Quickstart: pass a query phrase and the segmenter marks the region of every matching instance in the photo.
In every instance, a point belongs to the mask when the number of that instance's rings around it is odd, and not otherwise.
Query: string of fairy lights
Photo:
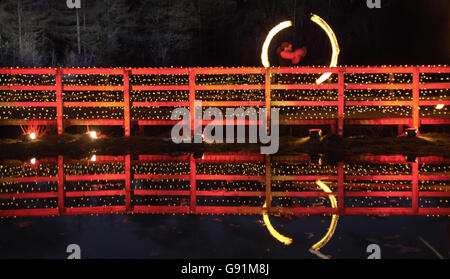
[[[346,106],[344,117],[352,119],[381,118],[389,117],[396,118],[409,118],[412,114],[410,106],[362,106]],[[195,78],[196,85],[265,85],[265,74],[197,74]],[[207,101],[264,101],[265,93],[263,89],[255,90],[235,89],[237,90],[196,90],[196,99]],[[337,106],[316,106],[312,107],[298,106],[280,106],[280,113],[281,120],[315,119],[319,120],[328,119],[335,119],[337,115]],[[361,90],[345,90],[345,100],[350,101],[401,101],[412,100],[412,90],[397,89],[387,90]],[[85,119],[124,119],[123,107],[65,107],[63,115],[64,119],[80,120]],[[372,74],[360,73],[345,73],[344,82],[348,84],[412,84],[412,73],[391,73]],[[283,90],[277,89],[272,91],[272,101],[337,101],[337,90]],[[3,105],[0,109],[0,120],[21,119],[52,120],[56,119],[56,109],[52,107],[20,107]],[[63,86],[123,86],[123,75],[93,74],[63,74],[62,79]],[[145,90],[130,90],[130,102],[189,102],[189,90]],[[123,102],[123,91],[110,89],[102,91],[63,91],[63,102]],[[189,74],[154,74],[152,75],[130,75],[130,86],[173,85],[189,85]],[[0,102],[56,102],[56,96],[55,91],[0,90]],[[1,74],[0,79],[0,86],[28,86],[32,85],[55,86],[56,75],[18,74]],[[169,120],[174,107],[137,107],[131,106],[131,119],[150,120]],[[320,74],[272,74],[272,84],[314,84]],[[449,89],[420,89],[420,100],[450,100]],[[448,118],[448,108],[444,106],[422,106],[420,110],[420,117]],[[420,83],[448,83],[450,77],[449,73],[420,73]],[[337,84],[337,75],[332,75],[328,82]]]
[[[265,84],[265,74],[196,74],[196,85],[233,84],[261,85]],[[375,83],[412,84],[412,73],[379,73],[375,74],[359,73],[345,73],[344,82],[362,84]],[[120,86],[124,83],[122,75],[94,74],[64,74],[62,79],[63,85],[76,85],[80,86],[89,85]],[[133,85],[189,85],[189,76],[181,74],[153,74],[151,75],[130,75],[130,83]],[[37,74],[0,74],[0,86],[37,85],[55,85],[55,75]],[[294,73],[290,74],[272,74],[272,80],[274,84],[286,84],[290,83],[299,84],[313,84],[320,74],[311,74],[305,73],[297,74]],[[450,81],[450,75],[447,73],[420,73],[420,83],[445,82]],[[337,76],[334,75],[329,78],[329,83],[337,83]]]
[[[0,169],[1,177],[7,178],[8,177],[34,177],[47,176],[51,177],[57,175],[58,169],[57,165],[44,164],[40,164],[34,165],[27,163],[5,162],[9,164],[0,164]]]
[[[0,111],[0,120],[16,119],[31,120],[49,120],[56,119],[56,108],[52,108],[30,107],[21,107],[7,106],[3,106]]]
[[[316,90],[281,90],[275,89],[277,90],[272,90],[272,101],[338,101],[338,94],[337,90],[320,90],[322,89]]]
[[[41,75],[29,74],[12,75],[6,74],[0,74],[0,85],[3,86],[16,86],[43,85],[50,86],[55,85],[55,75],[39,74]]]
[[[66,119],[124,119],[123,107],[94,108],[88,108],[74,107],[64,108],[63,118]]]
[[[66,181],[64,186],[66,191],[92,191],[113,190],[123,190],[125,186],[123,181]]]
[[[125,202],[125,197],[123,196],[103,196],[99,197],[76,197],[66,198],[65,203],[66,203],[66,207],[75,208],[79,207],[98,206],[119,206],[124,204]]]
[[[62,97],[64,102],[123,102],[123,91],[82,91],[82,93],[75,91],[63,91]]]
[[[125,173],[125,163],[119,162],[105,164],[103,163],[95,163],[89,162],[89,164],[78,163],[76,164],[64,164],[64,171],[66,175],[81,175],[102,174],[109,174],[107,173],[121,174]]]
[[[412,92],[409,90],[352,90],[346,90],[345,97],[347,101],[358,101],[362,98],[368,101],[406,101],[412,99]]]
[[[237,191],[256,192],[260,192],[265,191],[265,184],[258,181],[213,181],[215,180],[209,181],[199,180],[196,184],[198,191]]]
[[[446,173],[450,172],[450,166],[448,165],[436,165],[420,164],[419,167],[419,171],[422,173],[428,173],[426,174],[435,173]]]
[[[202,90],[196,92],[196,99],[204,101],[265,101],[265,90]]]
[[[279,113],[280,115],[280,121],[285,120],[291,120],[306,119],[310,120],[319,119],[321,120],[326,119],[336,119],[338,115],[338,108],[329,106],[304,107],[290,106],[280,107]]]
[[[337,166],[333,165],[314,165],[303,163],[295,163],[279,162],[272,163],[272,167],[273,165],[272,172],[273,175],[337,175]]]
[[[37,102],[41,101],[50,102],[55,102],[56,100],[56,94],[52,91],[18,91],[17,90],[15,94],[13,94],[12,95],[10,91],[0,91],[0,100],[3,102]]]
[[[360,163],[353,164],[344,164],[344,170],[346,174],[353,175],[375,175],[381,173],[387,175],[406,175],[411,174],[411,165],[407,164],[396,164],[392,163],[386,164],[361,163]]]
[[[131,91],[130,100],[133,102],[185,102],[189,101],[189,91],[177,90],[171,91],[169,92],[165,91],[161,91]]]
[[[318,188],[315,182],[316,181],[280,181],[276,180],[271,182],[271,190],[275,192],[313,192],[317,191],[318,192],[322,192],[322,190]],[[338,185],[337,184],[337,183],[333,181],[328,181],[327,184],[331,190],[337,190]]]
[[[56,181],[45,182],[15,182],[13,178],[42,177],[56,177],[58,172],[57,163],[41,163],[37,160],[32,163],[28,162],[6,161],[0,163],[0,194],[46,193],[58,191],[58,185]],[[408,180],[369,180],[345,180],[344,185],[346,192],[363,191],[369,193],[379,191],[393,192],[393,196],[373,197],[345,197],[345,206],[354,208],[361,207],[411,207],[412,200],[410,196],[396,197],[395,191],[412,191],[412,182]],[[196,206],[241,206],[260,207],[265,200],[265,182],[254,181],[198,180],[196,186],[198,191],[259,192],[258,196],[196,196]],[[256,162],[242,163],[200,163],[196,164],[196,175],[265,175],[265,164]],[[365,163],[353,162],[344,164],[344,175],[370,176],[378,174],[391,175],[410,175],[412,171],[410,164],[390,163]],[[72,176],[82,175],[125,174],[125,162],[96,162],[72,160],[64,165],[64,174]],[[271,165],[272,175],[282,176],[287,175],[337,175],[337,165],[328,163],[319,165],[295,162],[274,161]],[[142,162],[138,161],[131,164],[131,175],[145,174],[166,175],[185,175],[190,173],[190,166],[188,162]],[[189,191],[191,187],[189,179],[167,179],[132,179],[132,190],[179,190]],[[126,183],[122,180],[94,180],[92,181],[66,181],[64,185],[65,192],[92,192],[106,190],[124,190]],[[65,197],[65,207],[80,207],[123,206],[125,202],[124,193],[111,196],[97,196]],[[13,209],[58,208],[58,198],[13,198],[0,200],[0,210]],[[190,196],[174,195],[132,195],[132,203],[135,205],[190,206]],[[288,207],[315,207],[320,206],[331,207],[328,197],[293,197],[274,195],[273,206]],[[273,193],[309,192],[314,191],[321,192],[313,181],[287,181],[273,180],[271,187]],[[419,181],[419,191],[432,191],[448,193],[450,189],[450,180],[430,180],[428,181]],[[420,175],[449,175],[450,164],[422,164],[418,165]],[[448,207],[449,198],[445,197],[419,197],[419,208],[432,208]],[[332,191],[337,191],[338,186],[335,180],[326,183]]]
[[[140,190],[182,190],[180,191],[186,190],[190,190],[191,185],[189,181],[187,180],[175,179],[163,179],[157,180],[135,179],[134,178],[132,185],[133,185],[133,189]]]
[[[143,74],[145,75],[130,75],[130,84],[135,85],[188,85],[189,83],[189,76],[185,74],[173,74],[161,75],[159,74],[147,75]]]
[[[265,164],[259,163],[237,163],[229,164],[231,163],[217,164],[211,164],[201,163],[197,165],[197,174],[215,175],[219,174],[226,175],[244,175],[251,176],[256,175],[256,176],[265,174]]]
[[[181,162],[144,162],[144,163],[133,165],[132,168],[133,173],[138,174],[165,174],[184,175],[190,173],[190,167],[189,163]]]

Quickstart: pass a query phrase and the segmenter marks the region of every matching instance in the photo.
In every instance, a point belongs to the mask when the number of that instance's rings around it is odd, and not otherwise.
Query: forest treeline
[[[319,27],[310,22],[309,16],[312,11],[324,18],[333,28],[338,38],[341,49],[340,64],[426,64],[439,63],[444,64],[449,62],[449,5],[447,0],[416,1],[382,0],[382,9],[368,9],[365,0],[88,0],[82,0],[82,9],[68,9],[65,0],[0,0],[0,66],[41,66],[46,67],[69,66],[141,66],[145,67],[182,66],[260,66],[260,49],[269,29],[282,20],[291,19],[295,25],[276,37],[271,48],[271,59],[275,62],[274,52],[278,44],[286,40],[293,42],[295,47],[306,45],[309,51],[303,65],[326,65],[329,58],[330,48],[327,37]]]

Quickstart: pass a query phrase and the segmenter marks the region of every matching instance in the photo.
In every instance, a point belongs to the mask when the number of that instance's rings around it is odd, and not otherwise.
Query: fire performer
[[[299,63],[301,59],[305,57],[307,53],[307,48],[305,47],[300,48],[302,49],[296,49],[294,52],[293,49],[292,44],[288,42],[283,42],[279,48],[277,49],[277,53],[279,57],[279,66],[283,67],[287,67],[295,65]]]
[[[293,50],[292,44],[288,42],[283,42],[279,48],[278,46],[277,52],[279,59],[279,66],[282,67],[291,67],[299,63],[301,59],[305,56],[307,52],[307,48],[305,47],[298,49],[294,51]],[[288,74],[281,74],[279,82],[282,84],[291,84],[292,82],[292,76]]]

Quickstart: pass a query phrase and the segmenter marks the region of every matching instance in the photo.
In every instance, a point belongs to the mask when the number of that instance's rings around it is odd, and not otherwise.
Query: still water
[[[320,255],[331,258],[368,258],[366,247],[371,244],[379,244],[382,258],[448,258],[450,254],[450,224],[449,220],[450,160],[436,157],[407,158],[402,156],[365,156],[350,158],[344,162],[332,162],[318,156],[298,155],[265,157],[261,155],[244,153],[122,156],[91,156],[82,160],[60,157],[48,158],[31,158],[27,161],[0,161],[0,215],[0,258],[68,258],[66,249],[69,244],[80,245],[82,258],[318,258],[310,249],[315,246]],[[264,216],[268,201],[271,207],[266,222]],[[286,246],[277,234],[292,241]],[[318,181],[322,181],[327,189],[319,187]]]

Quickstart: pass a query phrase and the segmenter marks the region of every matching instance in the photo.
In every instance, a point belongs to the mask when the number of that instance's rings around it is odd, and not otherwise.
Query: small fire
[[[89,126],[86,126],[87,130],[86,134],[90,136],[92,140],[93,139],[104,138],[104,137],[101,133],[101,132],[93,130],[92,129],[91,131]]]
[[[44,134],[45,134],[46,128],[46,126],[42,126],[35,123],[31,123],[30,125],[21,125],[21,129],[24,135],[28,136],[31,140],[36,140],[36,139]]]

